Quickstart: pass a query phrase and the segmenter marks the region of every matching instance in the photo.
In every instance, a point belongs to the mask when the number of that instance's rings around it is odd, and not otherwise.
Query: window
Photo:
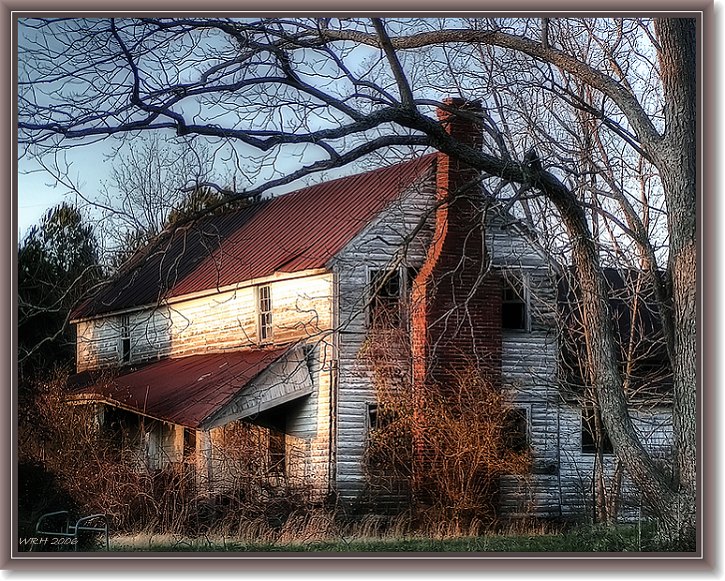
[[[284,432],[272,429],[269,429],[269,453],[270,471],[277,474],[284,474],[285,468],[286,436]]]
[[[371,326],[379,328],[400,326],[401,319],[400,304],[401,290],[400,271],[396,270],[369,270],[370,300],[369,322]]]
[[[120,358],[122,363],[129,363],[131,359],[131,350],[130,327],[130,320],[129,315],[122,315],[120,319]]]
[[[595,423],[596,421],[596,413],[593,407],[584,407],[582,410],[581,449],[582,453],[593,454],[597,452],[596,433]],[[602,434],[602,454],[613,454],[613,448],[605,427],[600,422]]]
[[[502,295],[502,328],[512,330],[528,330],[528,311],[526,286],[523,279],[509,276],[503,280]]]
[[[416,267],[410,266],[405,269],[406,275],[406,288],[407,296],[410,297],[412,293],[413,283],[415,279],[419,273],[419,269]]]
[[[367,406],[368,426],[369,430],[379,429],[388,427],[399,418],[397,412],[389,406],[387,406],[375,403],[368,403]]]
[[[183,433],[183,456],[185,460],[194,459],[196,452],[196,430],[192,428],[184,428]]]
[[[506,447],[511,450],[517,452],[524,452],[529,446],[528,412],[526,408],[515,408],[505,412],[503,423],[503,431]]]
[[[272,340],[272,310],[271,287],[268,285],[258,287],[258,316],[259,336],[260,342],[268,342]]]
[[[376,429],[378,426],[378,404],[371,404],[367,404],[368,420],[368,426],[370,430]]]
[[[407,267],[392,270],[388,269],[370,270],[368,279],[370,296],[368,319],[369,326],[380,328],[400,327],[405,320],[407,313],[405,300],[411,296],[413,282],[419,270],[414,267]]]

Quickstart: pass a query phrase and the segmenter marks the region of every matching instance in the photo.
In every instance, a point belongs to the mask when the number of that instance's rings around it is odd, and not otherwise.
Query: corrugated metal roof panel
[[[168,422],[198,429],[205,419],[217,412],[271,364],[280,358],[289,349],[285,348],[261,349],[212,354],[196,355],[182,358],[162,360],[114,377],[94,382],[85,376],[78,379],[77,385],[87,384],[72,390],[69,395],[71,399],[103,402]]]
[[[247,280],[268,276],[278,271],[293,272],[322,267],[376,216],[418,179],[428,174],[437,155],[430,154],[411,161],[322,183],[232,212],[210,217],[144,249],[110,285],[75,310],[72,317],[76,319],[153,303],[168,298],[226,286]]]
[[[159,238],[137,252],[124,269],[95,295],[84,302],[73,311],[71,318],[76,319],[158,302],[167,297],[177,282],[186,277],[233,232],[241,228],[255,214],[264,210],[269,201],[264,201],[254,205],[221,215],[212,216],[177,231],[172,235]]]

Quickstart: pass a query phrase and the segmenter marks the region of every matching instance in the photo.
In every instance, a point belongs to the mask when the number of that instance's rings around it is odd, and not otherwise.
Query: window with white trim
[[[261,343],[271,342],[273,333],[272,322],[272,298],[270,285],[264,285],[257,288],[258,323],[258,335]]]

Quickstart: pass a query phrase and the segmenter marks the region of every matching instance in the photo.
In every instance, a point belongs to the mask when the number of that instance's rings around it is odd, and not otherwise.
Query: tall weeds
[[[423,386],[412,386],[404,348],[406,337],[402,331],[385,329],[372,334],[361,353],[373,369],[378,403],[376,423],[369,437],[365,461],[370,487],[384,497],[406,489],[410,495],[413,518],[422,529],[432,532],[442,526],[448,535],[454,528],[461,534],[476,534],[497,520],[498,481],[506,473],[524,475],[530,471],[531,455],[526,445],[520,446],[510,428],[512,406],[500,389],[493,385],[475,362],[471,362],[454,375],[447,386],[438,386],[431,382]]]
[[[215,441],[212,453],[216,460],[216,468],[226,476],[218,483],[209,487],[199,472],[194,455],[184,457],[184,461],[170,462],[161,470],[149,469],[138,444],[143,437],[137,426],[126,433],[109,433],[99,421],[98,409],[90,405],[73,405],[66,402],[64,388],[67,376],[60,374],[51,380],[37,385],[37,396],[19,422],[19,439],[20,487],[23,492],[19,509],[25,532],[29,533],[36,519],[45,512],[69,509],[79,515],[98,513],[107,514],[114,532],[198,534],[213,530],[222,534],[255,531],[260,536],[279,529],[293,513],[309,506],[309,493],[302,482],[290,482],[278,472],[271,474],[265,448],[259,442],[263,428],[238,422],[225,428]]]

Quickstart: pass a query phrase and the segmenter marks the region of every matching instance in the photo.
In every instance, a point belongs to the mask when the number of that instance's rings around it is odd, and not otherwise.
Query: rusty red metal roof
[[[237,210],[209,217],[163,238],[143,249],[117,277],[97,294],[79,306],[72,314],[72,320],[156,303],[165,299],[226,286],[279,272],[294,272],[323,267],[372,220],[420,178],[429,175],[437,154],[430,154],[407,162],[318,184]]]
[[[157,419],[192,428],[200,428],[205,420],[225,406],[257,376],[287,351],[286,347],[197,355],[159,361],[125,372],[121,369],[121,374],[114,377],[92,376],[88,374],[74,378],[69,394],[70,401],[89,401],[106,403]]]

